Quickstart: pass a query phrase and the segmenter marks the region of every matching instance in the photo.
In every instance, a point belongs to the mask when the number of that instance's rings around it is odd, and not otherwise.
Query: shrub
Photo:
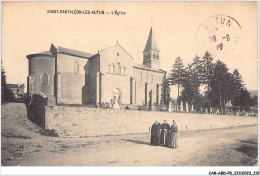
[[[110,103],[106,102],[102,102],[104,103],[101,103],[101,108],[109,108],[110,107]]]
[[[143,110],[143,107],[142,106],[138,106],[138,110]]]
[[[162,105],[162,107],[161,105],[159,110],[162,111],[167,111],[167,106],[166,105]]]
[[[147,111],[149,111],[149,108],[151,107],[147,106],[138,106],[138,110]]]

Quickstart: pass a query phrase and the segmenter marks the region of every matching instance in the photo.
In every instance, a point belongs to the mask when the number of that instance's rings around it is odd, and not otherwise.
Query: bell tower
[[[150,31],[146,44],[145,48],[143,52],[143,65],[147,66],[151,68],[158,69],[160,69],[160,63],[159,56],[160,52],[156,44],[156,43],[152,27],[151,27]]]

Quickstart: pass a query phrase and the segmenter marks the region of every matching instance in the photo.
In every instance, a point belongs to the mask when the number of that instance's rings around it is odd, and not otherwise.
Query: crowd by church
[[[173,119],[173,122],[171,126],[164,120],[164,123],[161,124],[156,121],[155,122],[152,126],[151,129],[151,138],[150,143],[151,145],[160,146],[164,146],[172,148],[177,148],[178,146],[178,128],[176,123]]]

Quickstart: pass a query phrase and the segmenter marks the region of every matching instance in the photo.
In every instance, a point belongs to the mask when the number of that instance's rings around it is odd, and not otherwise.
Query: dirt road
[[[130,135],[107,137],[100,137],[84,139],[62,139],[50,137],[43,141],[37,140],[24,139],[20,141],[24,146],[24,155],[21,157],[14,157],[9,160],[2,160],[2,164],[7,165],[25,165],[48,166],[66,165],[77,166],[242,166],[255,165],[257,162],[257,126],[248,126],[229,129],[223,129],[180,133],[180,148],[174,149],[158,146],[149,146],[149,134]]]
[[[72,166],[252,166],[257,164],[257,151],[258,147],[257,136],[257,125],[232,128],[195,131],[187,131],[179,133],[179,147],[174,149],[158,146],[150,146],[150,133],[140,134],[135,134],[112,136],[106,136],[82,138],[74,138],[48,137],[44,136],[39,133],[40,128],[31,123],[27,118],[22,106],[17,106],[16,110],[2,111],[2,155],[1,160],[3,166],[65,166],[63,165]],[[19,113],[14,112],[19,110]]]

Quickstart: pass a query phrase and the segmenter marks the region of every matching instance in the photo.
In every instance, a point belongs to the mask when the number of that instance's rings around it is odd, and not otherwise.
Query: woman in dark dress
[[[160,145],[161,139],[162,126],[159,122],[156,126],[157,133],[157,137],[158,141],[157,140],[157,145]]]
[[[158,137],[157,124],[158,126],[157,121],[152,125],[151,130],[151,137],[150,144],[153,145],[157,145],[158,143]]]
[[[168,133],[170,129],[170,125],[168,123],[167,124],[165,119],[163,125],[162,123],[162,128],[161,137],[160,144],[164,146],[168,146]]]

